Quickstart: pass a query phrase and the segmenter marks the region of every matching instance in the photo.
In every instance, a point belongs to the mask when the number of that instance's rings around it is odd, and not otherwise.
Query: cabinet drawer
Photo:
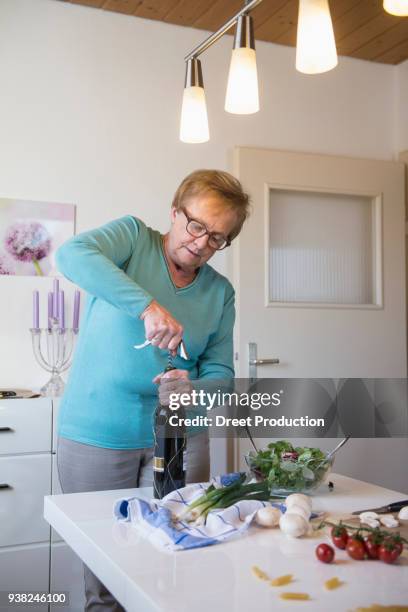
[[[0,455],[21,453],[44,452],[51,450],[52,408],[52,403],[50,399],[46,398],[38,398],[39,399],[4,400],[0,400]]]
[[[46,455],[24,455],[9,457],[0,457],[0,515],[0,546],[9,546],[46,541],[50,539],[50,527],[43,517],[44,496],[50,494],[51,484],[51,454]]]
[[[0,549],[0,591],[15,592],[31,592],[36,591],[49,592],[49,543],[27,546],[4,548]],[[32,612],[47,612],[48,608],[48,604],[28,604],[24,605],[0,606],[0,612],[10,612],[13,610],[22,612],[30,610]],[[64,607],[57,609],[66,611]]]

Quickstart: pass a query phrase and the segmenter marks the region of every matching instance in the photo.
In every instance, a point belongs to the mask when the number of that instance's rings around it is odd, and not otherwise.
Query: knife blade
[[[375,512],[378,514],[390,513],[395,512],[400,512],[401,508],[408,505],[408,500],[404,500],[396,502],[387,505],[376,508],[373,508],[362,510],[352,512],[352,515],[358,515],[364,512]]]

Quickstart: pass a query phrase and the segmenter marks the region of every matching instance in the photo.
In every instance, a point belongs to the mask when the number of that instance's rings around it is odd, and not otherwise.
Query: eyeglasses
[[[208,241],[208,245],[212,248],[216,250],[222,250],[230,245],[231,241],[223,235],[219,233],[213,232],[209,232],[204,224],[190,217],[182,206],[180,209],[183,213],[187,219],[186,230],[190,235],[196,238],[199,238],[207,234],[209,236]]]

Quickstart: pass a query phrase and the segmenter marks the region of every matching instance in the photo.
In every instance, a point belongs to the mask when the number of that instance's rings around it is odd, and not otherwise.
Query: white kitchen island
[[[46,496],[44,517],[67,543],[103,582],[128,612],[245,612],[252,610],[307,610],[315,612],[350,611],[376,603],[383,605],[408,605],[408,556],[406,550],[395,565],[387,565],[379,561],[353,561],[344,552],[336,549],[336,563],[325,565],[315,558],[315,548],[318,543],[330,540],[322,535],[298,539],[289,539],[277,529],[264,529],[254,526],[244,535],[234,540],[205,548],[168,553],[159,551],[139,535],[130,523],[116,521],[113,517],[112,508],[116,499],[137,494],[148,499],[152,492],[148,489],[126,490]],[[374,507],[408,498],[407,494],[396,492],[332,473],[331,478],[335,486],[331,493],[325,485],[314,498],[314,510],[329,512],[332,516]],[[268,583],[255,578],[250,568],[255,564],[272,577],[293,573],[295,581],[285,587],[271,587]],[[309,593],[311,601],[282,601],[278,594],[284,591]],[[327,591],[323,586],[325,581],[336,576],[345,583],[337,590]]]

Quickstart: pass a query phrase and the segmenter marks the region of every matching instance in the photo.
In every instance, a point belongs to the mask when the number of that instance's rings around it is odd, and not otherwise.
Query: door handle
[[[279,359],[275,358],[268,358],[266,359],[254,359],[249,361],[249,364],[253,366],[263,365],[274,364],[278,364],[280,363]]]
[[[7,483],[0,483],[0,490],[8,489],[12,489],[12,487]]]
[[[257,344],[252,342],[248,344],[249,360],[249,377],[250,383],[254,383],[257,378],[257,367],[264,365],[276,365],[280,363],[280,360],[277,358],[257,358]]]
[[[0,433],[5,432],[11,432],[14,430],[10,427],[0,427]]]

